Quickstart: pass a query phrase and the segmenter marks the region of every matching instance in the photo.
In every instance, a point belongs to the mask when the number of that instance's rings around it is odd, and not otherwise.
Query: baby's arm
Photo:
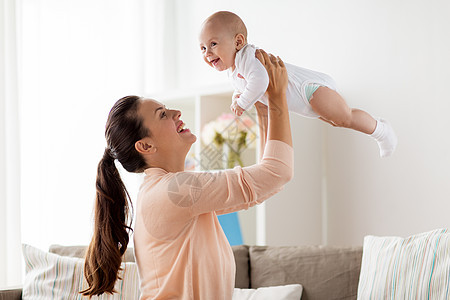
[[[245,110],[238,105],[237,102],[238,97],[239,99],[240,94],[236,94],[236,95],[233,99],[232,106],[231,104],[230,108],[236,116],[241,116]]]
[[[243,78],[239,80],[246,80],[246,86],[243,92],[240,97],[236,99],[238,106],[244,110],[248,109],[262,97],[266,91],[269,84],[269,77],[265,68],[259,60],[255,57],[255,53],[252,51],[248,51],[243,55],[242,59],[237,66],[239,73]]]

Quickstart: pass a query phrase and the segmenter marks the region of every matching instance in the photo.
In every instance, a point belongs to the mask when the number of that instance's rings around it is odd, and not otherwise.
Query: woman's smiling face
[[[167,109],[163,104],[151,99],[142,99],[137,113],[141,116],[144,126],[150,131],[150,139],[153,147],[155,147],[159,153],[165,155],[169,160],[173,155],[177,156],[183,154],[185,158],[191,146],[196,140],[196,136],[188,129],[180,118],[182,113],[178,110]]]

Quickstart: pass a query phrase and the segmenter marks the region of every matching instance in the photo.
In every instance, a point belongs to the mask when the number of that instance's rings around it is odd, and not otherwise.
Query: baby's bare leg
[[[311,108],[320,116],[320,119],[334,126],[349,128],[368,134],[372,134],[375,129],[377,121],[369,114],[363,110],[349,108],[344,99],[335,91],[326,87],[319,87],[314,93],[310,101]]]
[[[380,156],[385,157],[390,156],[395,150],[397,143],[397,138],[392,128],[388,122],[382,119],[375,120],[370,114],[362,110],[349,108],[344,99],[335,91],[326,87],[319,87],[314,93],[310,101],[310,104],[313,110],[320,116],[319,118],[333,126],[349,128],[368,134],[376,140],[380,149]]]

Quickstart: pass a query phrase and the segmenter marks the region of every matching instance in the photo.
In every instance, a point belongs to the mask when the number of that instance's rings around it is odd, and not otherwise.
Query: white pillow
[[[267,287],[263,287],[256,289],[242,289],[236,288],[235,287],[232,300],[271,300],[275,299],[280,300],[300,300],[302,293],[302,286],[299,284],[290,284],[292,285],[277,286]]]
[[[23,289],[23,299],[83,299],[79,291],[86,289],[88,286],[83,274],[84,260],[79,258],[67,257],[45,252],[31,246],[24,244],[22,246],[26,269],[26,274]],[[105,293],[98,297],[92,297],[92,299],[139,299],[139,285],[137,267],[135,263],[122,263],[122,271],[119,272],[119,276],[124,279],[116,282],[115,289],[118,293],[111,295]]]
[[[365,236],[364,241],[362,262],[358,290],[358,299],[447,299],[450,294],[450,235],[447,229],[440,229],[416,235],[406,238]]]

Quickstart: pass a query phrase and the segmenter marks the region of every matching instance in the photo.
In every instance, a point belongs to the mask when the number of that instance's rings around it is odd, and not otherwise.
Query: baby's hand
[[[237,101],[233,101],[232,105],[230,107],[233,112],[236,116],[241,116],[245,110],[240,107],[237,103]]]

